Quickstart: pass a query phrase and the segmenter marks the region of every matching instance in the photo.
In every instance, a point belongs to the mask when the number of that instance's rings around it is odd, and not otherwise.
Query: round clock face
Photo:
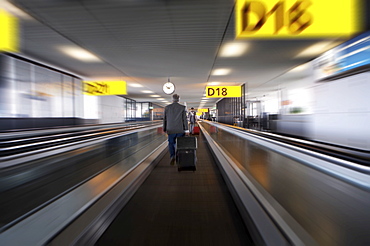
[[[174,93],[175,89],[175,87],[173,83],[169,82],[168,82],[163,85],[163,89],[164,93],[169,94],[170,94]]]

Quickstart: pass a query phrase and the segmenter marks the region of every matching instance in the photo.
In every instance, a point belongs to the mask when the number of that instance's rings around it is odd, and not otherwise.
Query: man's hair
[[[173,102],[178,102],[180,97],[178,94],[174,94],[172,97]]]
[[[192,106],[191,110],[195,109],[193,108]]]

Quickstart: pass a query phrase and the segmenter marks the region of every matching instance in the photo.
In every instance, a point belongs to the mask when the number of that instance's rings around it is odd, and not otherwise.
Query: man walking
[[[173,165],[175,164],[175,154],[176,138],[184,136],[185,134],[189,135],[187,117],[185,107],[184,105],[179,104],[179,98],[180,98],[178,94],[174,94],[172,97],[173,103],[165,107],[163,123],[163,129],[168,135],[168,144],[170,155],[171,160],[170,164]]]
[[[189,130],[191,135],[192,133],[193,135],[193,131],[196,121],[196,111],[195,113],[193,106],[188,114],[188,117],[190,125]]]

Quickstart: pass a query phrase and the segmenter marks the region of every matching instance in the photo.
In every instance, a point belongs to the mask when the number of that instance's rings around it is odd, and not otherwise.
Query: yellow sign
[[[197,110],[199,112],[209,112],[209,109],[207,108],[202,108]]]
[[[126,83],[125,81],[84,81],[84,94],[89,95],[125,95],[127,94]]]
[[[18,20],[14,17],[3,10],[0,10],[0,51],[11,52],[18,52],[19,47],[18,30]]]
[[[348,36],[360,31],[360,24],[361,19],[358,0],[267,0],[259,1],[237,0],[236,9],[236,38],[289,38],[328,37]]]
[[[206,97],[213,98],[218,97],[216,98],[233,97],[241,97],[241,87],[239,86],[207,86],[206,89]]]

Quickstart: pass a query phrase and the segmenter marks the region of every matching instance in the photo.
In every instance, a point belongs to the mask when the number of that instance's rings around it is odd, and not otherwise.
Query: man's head
[[[191,106],[191,110],[194,110],[193,106],[192,108]]]
[[[180,96],[178,94],[174,94],[172,97],[173,102],[179,102],[179,100]]]

